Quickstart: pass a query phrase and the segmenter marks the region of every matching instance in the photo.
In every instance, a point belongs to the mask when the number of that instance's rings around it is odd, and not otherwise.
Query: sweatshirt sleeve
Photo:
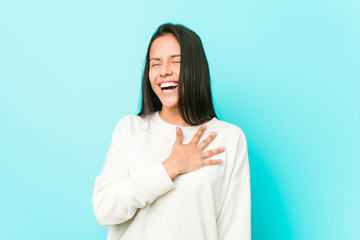
[[[99,176],[95,179],[95,183],[92,200],[93,207],[95,216],[100,225],[105,226],[120,224],[132,218],[138,209],[142,208],[151,203],[158,197],[173,189],[175,186],[161,162],[152,163],[148,163],[140,165],[136,165],[128,163],[128,144],[134,144],[131,140],[132,136],[129,131],[130,127],[130,119],[126,116],[121,119],[114,130],[110,146],[108,150],[103,168]]]
[[[250,175],[247,146],[245,136],[241,131],[235,156],[232,174],[231,177],[231,181],[229,185],[221,211],[217,220],[218,234],[218,240],[230,240],[234,239],[241,240],[251,240],[251,202],[250,179]]]

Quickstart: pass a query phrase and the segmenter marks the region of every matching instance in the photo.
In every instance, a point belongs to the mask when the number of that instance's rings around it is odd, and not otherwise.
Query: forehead
[[[149,54],[151,59],[152,57],[159,58],[170,56],[173,55],[179,55],[180,53],[180,46],[178,42],[175,37],[171,34],[166,34],[168,35],[161,36],[154,40],[151,46]]]

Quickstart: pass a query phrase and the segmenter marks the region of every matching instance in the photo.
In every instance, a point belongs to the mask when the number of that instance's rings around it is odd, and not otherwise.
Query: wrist
[[[162,161],[162,163],[168,174],[171,179],[174,179],[178,174],[179,176],[179,173],[178,169],[174,163],[169,160],[171,158],[166,159],[163,163]]]

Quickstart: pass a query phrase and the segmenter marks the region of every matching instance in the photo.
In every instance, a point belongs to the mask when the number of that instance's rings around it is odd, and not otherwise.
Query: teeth
[[[173,86],[178,86],[178,84],[174,82],[167,82],[165,83],[161,83],[160,87],[163,88]]]

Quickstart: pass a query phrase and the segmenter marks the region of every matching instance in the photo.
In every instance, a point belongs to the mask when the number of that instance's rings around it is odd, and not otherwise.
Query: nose
[[[161,67],[160,74],[163,78],[164,77],[168,75],[171,75],[173,72],[169,62],[164,62],[164,65],[163,63]]]

